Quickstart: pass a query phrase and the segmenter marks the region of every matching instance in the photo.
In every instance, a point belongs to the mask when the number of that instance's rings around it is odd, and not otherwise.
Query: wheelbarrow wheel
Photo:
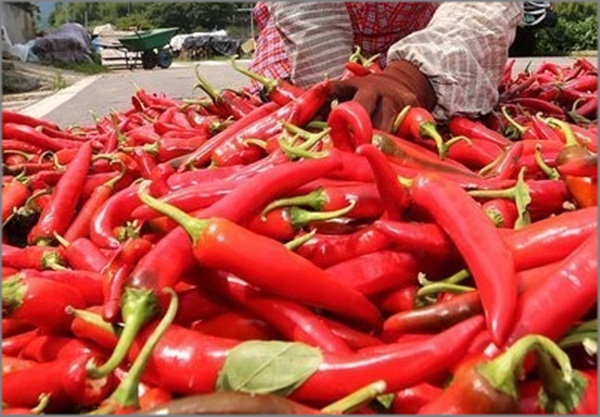
[[[164,69],[168,68],[172,64],[173,58],[173,56],[171,52],[167,49],[162,49],[158,54],[157,58],[159,67]]]
[[[141,58],[142,62],[142,67],[147,70],[152,69],[156,66],[158,62],[158,58],[157,54],[153,51],[144,51],[142,54]]]

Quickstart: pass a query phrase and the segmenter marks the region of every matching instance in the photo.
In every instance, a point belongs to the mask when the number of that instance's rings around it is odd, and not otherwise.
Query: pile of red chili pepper
[[[138,88],[128,110],[97,118],[91,125],[65,127],[6,110],[2,111],[2,389],[3,413],[306,413],[484,413],[597,413],[597,68],[580,58],[566,67],[548,63],[514,74],[510,61],[500,83],[498,108],[478,119],[457,116],[442,122],[423,108],[407,107],[397,116],[393,134],[374,129],[365,111],[354,102],[329,103],[330,80],[304,90],[280,80],[270,80],[233,65],[264,87],[260,93],[213,88],[199,73],[196,87],[207,93],[197,100],[176,100]],[[344,78],[381,71],[358,51],[350,58]]]

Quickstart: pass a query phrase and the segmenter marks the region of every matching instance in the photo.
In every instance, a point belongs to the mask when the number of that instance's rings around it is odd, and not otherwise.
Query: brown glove
[[[332,91],[331,96],[341,102],[351,100],[358,101],[367,111],[371,117],[374,127],[384,131],[391,132],[395,116],[407,105],[415,107],[423,107],[431,111],[435,107],[437,100],[435,93],[428,79],[415,65],[403,60],[390,61],[382,72],[359,77],[354,77],[347,80],[332,82]]]

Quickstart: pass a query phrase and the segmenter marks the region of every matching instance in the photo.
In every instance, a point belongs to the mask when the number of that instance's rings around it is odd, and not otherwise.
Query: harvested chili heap
[[[365,110],[354,102],[329,103],[330,82],[326,80],[304,90],[280,80],[265,79],[233,63],[237,70],[264,86],[264,93],[216,89],[197,71],[198,87],[208,95],[203,99],[182,102],[139,88],[131,98],[131,109],[95,119],[94,125],[63,127],[7,110],[2,111],[2,309],[2,412],[8,414],[73,413],[215,414],[219,413],[336,414],[597,413],[597,68],[581,58],[567,67],[547,63],[514,75],[509,62],[499,88],[500,100],[494,112],[478,119],[456,116],[442,123],[423,108],[406,107],[395,120],[393,134],[375,130]],[[344,78],[369,75],[371,62],[350,61]]]

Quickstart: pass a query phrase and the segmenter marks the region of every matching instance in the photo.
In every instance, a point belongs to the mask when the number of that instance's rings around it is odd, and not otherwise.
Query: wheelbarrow
[[[139,54],[144,69],[152,69],[158,65],[161,68],[168,68],[171,64],[173,60],[173,55],[169,44],[171,39],[180,28],[175,27],[169,28],[161,28],[143,31],[136,31],[135,34],[119,38],[117,39],[127,51]]]

